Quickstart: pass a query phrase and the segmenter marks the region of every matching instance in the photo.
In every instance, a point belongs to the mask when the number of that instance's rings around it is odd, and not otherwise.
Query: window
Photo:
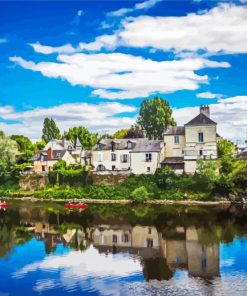
[[[200,150],[199,153],[201,157],[203,154],[203,150]]]
[[[42,166],[42,172],[45,172],[45,166]]]
[[[150,226],[148,229],[148,234],[151,234],[152,232],[152,228]]]
[[[121,154],[121,160],[123,163],[127,163],[129,158],[127,154],[123,154],[122,156]]]
[[[149,167],[147,167],[147,172],[150,172],[151,170],[151,168]]]
[[[146,153],[146,162],[151,162],[152,160],[152,154],[150,153]]]
[[[105,171],[106,169],[104,165],[101,164],[97,166],[97,171]]]
[[[176,135],[174,137],[174,144],[179,144],[179,137],[180,136]]]
[[[116,153],[111,153],[111,161],[116,161]]]
[[[198,135],[198,142],[203,143],[204,141],[204,136],[202,132],[199,132]]]
[[[132,149],[132,144],[133,143],[129,142],[127,144],[127,149]]]
[[[57,153],[56,157],[57,155],[57,159],[59,157],[61,157],[61,153]]]
[[[117,235],[113,235],[112,237],[112,241],[113,243],[117,243]]]
[[[103,153],[102,152],[98,152],[98,161],[101,161],[99,162],[103,161]]]
[[[152,248],[153,246],[153,239],[147,239],[147,246],[148,248]]]
[[[72,146],[68,146],[68,150],[73,150],[73,147]]]
[[[182,257],[181,256],[177,256],[176,260],[178,264],[181,264],[182,262]]]
[[[116,168],[115,166],[112,166],[112,167],[113,172]]]
[[[123,242],[128,243],[129,241],[129,235],[127,233],[123,235],[122,240]]]

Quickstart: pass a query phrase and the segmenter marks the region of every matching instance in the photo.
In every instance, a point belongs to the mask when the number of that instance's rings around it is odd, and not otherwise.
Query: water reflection
[[[203,293],[222,292],[226,284],[224,271],[234,265],[234,258],[222,258],[223,242],[231,243],[237,238],[247,244],[244,237],[247,233],[247,212],[237,207],[232,207],[224,209],[175,207],[168,208],[164,207],[139,209],[128,207],[101,207],[93,206],[88,210],[82,213],[64,210],[63,206],[58,204],[47,205],[26,203],[13,203],[7,212],[0,213],[0,263],[0,273],[5,267],[9,270],[0,281],[4,293],[8,291],[13,283],[24,284],[24,280],[32,281],[31,288],[32,293],[53,291],[52,295],[61,294],[65,291],[75,292],[81,290],[98,295],[132,295],[129,290],[135,288],[138,295],[150,295],[150,289],[162,294],[167,293],[177,295],[189,295],[193,289],[195,295],[200,295],[203,288]],[[247,291],[246,280],[247,268],[243,266],[245,272],[236,278],[240,281],[239,290]],[[186,290],[179,286],[184,284],[186,278]],[[25,257],[21,255],[30,253],[30,256]],[[12,261],[19,262],[13,265]]]

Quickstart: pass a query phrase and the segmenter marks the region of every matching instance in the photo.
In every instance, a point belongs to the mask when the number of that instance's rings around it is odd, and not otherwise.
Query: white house
[[[150,140],[143,138],[139,138],[137,139],[102,139],[92,150],[92,164],[94,168],[94,171],[100,172],[101,171],[114,171],[131,173],[138,174],[153,174],[158,167],[160,167],[160,163],[164,158],[164,145],[163,141],[155,140]]]

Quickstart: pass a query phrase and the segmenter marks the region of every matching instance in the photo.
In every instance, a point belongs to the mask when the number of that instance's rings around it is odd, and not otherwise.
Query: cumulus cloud
[[[247,110],[247,95],[245,96],[237,96],[229,98],[217,100],[219,101],[215,104],[211,104],[210,107],[211,114],[211,118],[218,123],[217,129],[220,135],[233,141],[236,143],[240,141],[245,142],[247,134],[247,116],[246,118]],[[199,107],[185,107],[187,108],[174,109],[174,117],[178,124],[178,125],[182,125],[188,122],[191,118],[191,114],[197,114],[199,110]]]
[[[200,93],[196,94],[196,97],[200,98],[211,99],[220,99],[222,96],[222,94],[217,94],[209,92],[202,92],[204,93]]]
[[[166,51],[173,50],[177,52],[186,51],[191,51],[204,50],[211,53],[243,53],[247,52],[247,28],[246,24],[247,14],[247,7],[242,5],[238,6],[224,3],[209,10],[199,13],[191,13],[186,16],[178,17],[161,17],[143,16],[135,18],[128,18],[122,21],[123,28],[119,34],[119,36],[127,46],[138,47],[150,47]]]
[[[28,44],[35,50],[33,51],[44,54],[62,53],[68,53],[66,54],[74,53],[79,51],[79,49],[75,48],[70,44],[66,44],[61,46],[56,47],[41,45],[41,44],[37,42],[38,43],[32,43]]]
[[[110,103],[102,103],[98,105],[85,103],[65,104],[47,108],[44,107],[26,111],[15,111],[12,107],[8,106],[4,107],[5,106],[0,107],[0,117],[3,121],[0,124],[0,130],[2,130],[9,134],[22,134],[31,138],[32,139],[38,139],[41,137],[43,121],[45,117],[52,117],[57,123],[62,132],[74,126],[82,125],[90,129],[90,130],[102,132],[107,130],[109,132],[115,131],[120,128],[127,127],[134,123],[136,119],[136,108],[132,106],[122,104],[115,102]],[[126,115],[121,116],[122,112]],[[9,121],[14,122],[16,123],[9,123]]]
[[[96,90],[92,93],[108,99],[119,99],[128,98],[145,97],[157,92],[162,93],[173,92],[179,90],[194,90],[198,89],[201,83],[208,83],[208,79],[207,75],[198,75],[195,71],[209,67],[213,68],[218,67],[231,67],[227,62],[217,62],[201,58],[166,61],[156,61],[149,59],[144,59],[143,57],[120,53],[96,54],[90,54],[79,53],[70,55],[59,55],[57,58],[58,62],[45,62],[35,63],[32,61],[28,61],[20,57],[11,57],[10,61],[14,62],[26,69],[39,72],[48,77],[67,80],[72,85],[80,85],[92,87]]]
[[[122,8],[118,10],[108,13],[109,16],[120,17],[121,17],[127,14],[131,13],[135,11],[144,10],[148,9],[154,6],[158,3],[164,0],[148,0],[140,3],[136,3],[134,7],[132,8]]]

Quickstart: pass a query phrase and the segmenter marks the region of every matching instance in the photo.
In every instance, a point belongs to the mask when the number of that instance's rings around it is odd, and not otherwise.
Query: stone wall
[[[19,187],[20,185],[21,189],[33,192],[36,190],[46,186],[48,183],[48,176],[44,176],[38,174],[34,174],[30,175],[20,176]]]
[[[110,184],[114,185],[115,184],[119,184],[123,182],[129,175],[129,173],[127,174],[110,174],[103,173],[105,174],[100,174],[96,172],[91,172],[90,176],[92,177],[93,183],[94,184],[96,185],[101,184]]]

